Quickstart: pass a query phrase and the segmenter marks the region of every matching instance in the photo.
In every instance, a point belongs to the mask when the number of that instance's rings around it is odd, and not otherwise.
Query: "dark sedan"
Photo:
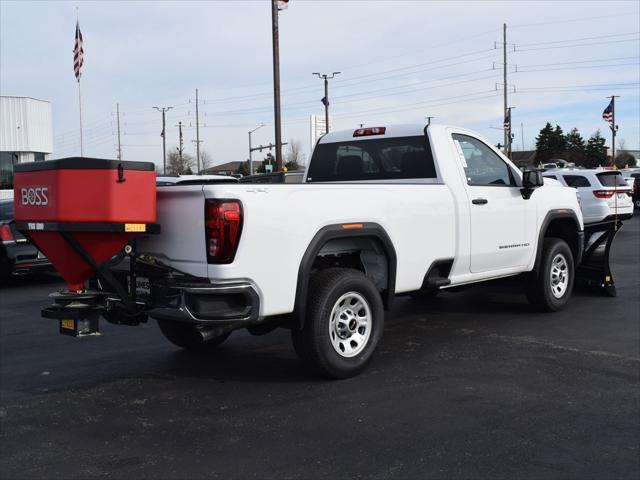
[[[15,228],[14,219],[13,200],[0,200],[0,281],[5,281],[15,275],[53,270],[52,265],[46,257]]]

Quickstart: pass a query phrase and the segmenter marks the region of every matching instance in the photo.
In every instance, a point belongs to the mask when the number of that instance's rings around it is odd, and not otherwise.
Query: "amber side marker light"
[[[363,224],[359,223],[357,224],[343,224],[342,223],[341,228],[346,229],[359,229],[363,228]]]

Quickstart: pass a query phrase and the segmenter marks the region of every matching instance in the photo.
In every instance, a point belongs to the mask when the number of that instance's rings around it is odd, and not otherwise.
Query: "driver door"
[[[510,166],[491,148],[482,141],[469,135],[453,134],[453,140],[464,168],[466,191],[469,203],[471,239],[470,272],[475,273],[525,266],[529,261],[533,243],[529,237],[528,219],[535,221],[535,202],[523,199],[516,177]]]

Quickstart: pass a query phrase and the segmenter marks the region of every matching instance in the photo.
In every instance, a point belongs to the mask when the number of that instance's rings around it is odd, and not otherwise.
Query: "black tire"
[[[332,378],[346,378],[354,376],[361,372],[371,359],[384,330],[384,311],[381,296],[373,283],[360,272],[352,269],[332,268],[318,272],[310,281],[304,329],[292,331],[293,345],[299,357],[306,365],[319,374]],[[331,315],[334,308],[337,309],[332,323]],[[338,325],[345,327],[338,333]],[[368,322],[368,328],[359,322]],[[338,353],[338,349],[343,349],[343,353]],[[348,350],[344,351],[345,345]]]
[[[530,303],[539,310],[551,312],[561,310],[569,300],[573,289],[575,274],[573,255],[568,245],[564,240],[556,238],[545,238],[538,268],[529,274],[527,285],[527,296]],[[565,269],[559,268],[560,276],[555,275],[556,280],[552,281],[552,269],[556,260],[560,262],[564,261]],[[564,290],[560,285],[564,283]]]
[[[160,329],[164,336],[172,343],[189,351],[198,352],[209,351],[213,350],[225,341],[229,336],[231,332],[228,332],[219,336],[203,341],[197,327],[193,325],[173,321],[161,320],[157,320]]]

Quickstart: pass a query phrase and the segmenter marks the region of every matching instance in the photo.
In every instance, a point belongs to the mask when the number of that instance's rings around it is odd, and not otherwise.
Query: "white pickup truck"
[[[579,264],[583,248],[583,222],[575,190],[549,180],[545,181],[537,170],[522,173],[498,150],[473,131],[447,126],[402,125],[332,132],[322,137],[315,148],[302,184],[176,183],[158,187],[158,219],[163,232],[138,238],[135,252],[137,301],[145,303],[145,314],[158,320],[162,332],[171,342],[190,350],[210,349],[223,342],[234,329],[246,328],[257,335],[278,327],[290,327],[296,351],[304,362],[324,375],[339,378],[353,375],[366,367],[383,333],[384,314],[397,294],[434,294],[442,289],[525,273],[529,301],[547,311],[562,309],[572,292],[575,265]],[[117,299],[103,316],[118,324]]]

